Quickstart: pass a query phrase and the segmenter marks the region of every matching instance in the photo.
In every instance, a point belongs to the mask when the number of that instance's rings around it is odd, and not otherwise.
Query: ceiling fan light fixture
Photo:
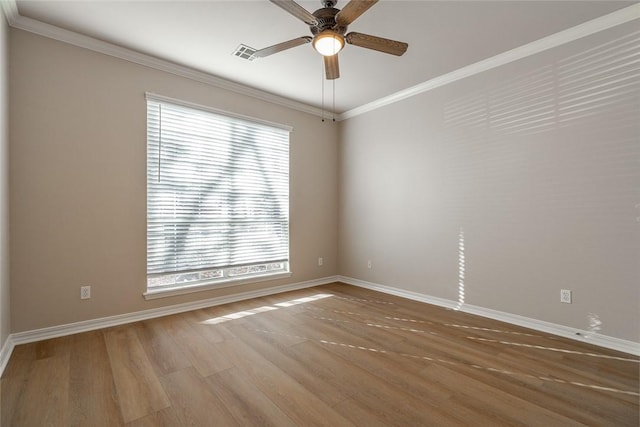
[[[313,46],[317,52],[324,56],[332,56],[336,54],[341,51],[345,44],[344,37],[340,34],[330,30],[325,30],[315,36],[313,40]]]

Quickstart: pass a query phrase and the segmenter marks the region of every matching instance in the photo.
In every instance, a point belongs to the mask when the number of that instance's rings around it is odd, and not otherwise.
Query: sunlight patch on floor
[[[530,348],[578,355],[624,361],[636,363],[640,363],[640,360],[624,358],[620,357],[594,353],[590,353],[544,346],[512,342],[476,337],[467,336],[466,339],[478,341]],[[438,333],[421,329],[397,327],[393,326],[377,324],[364,321],[347,320],[331,318],[320,316],[310,316],[319,320],[351,324],[361,324],[367,326],[381,329],[398,330],[414,333],[420,333],[434,335],[439,335]],[[483,328],[481,330],[504,333],[505,331],[494,330]],[[423,321],[418,321],[421,323],[435,325],[437,323]],[[460,325],[444,324],[446,326],[451,326],[460,327]],[[401,320],[400,318],[385,317],[385,319],[396,319]],[[475,327],[468,327],[472,329]]]
[[[561,379],[522,373],[464,362],[413,354],[397,352],[390,350],[381,349],[320,339],[314,339],[307,337],[282,333],[259,329],[252,329],[254,332],[282,336],[290,338],[301,339],[326,345],[342,347],[350,349],[382,354],[387,355],[395,355],[408,358],[422,360],[430,362],[445,364],[451,366],[466,366],[476,369],[508,376],[526,378],[540,380],[592,389],[602,391],[624,394],[634,396],[640,396],[638,392],[606,387],[595,384],[589,384]]]
[[[495,343],[512,346],[522,347],[542,350],[558,352],[588,356],[622,361],[636,363],[640,363],[640,360],[626,358],[601,354],[593,353],[581,352],[579,351],[562,349],[537,345],[503,341],[496,340],[477,337],[471,337],[469,336],[465,338],[472,340],[484,342]]]
[[[228,321],[235,320],[261,313],[280,309],[315,301],[334,296],[331,294],[316,294],[316,295],[296,299],[274,304],[271,306],[264,306],[249,310],[245,310],[206,320],[201,322],[202,324],[213,325],[223,323]]]

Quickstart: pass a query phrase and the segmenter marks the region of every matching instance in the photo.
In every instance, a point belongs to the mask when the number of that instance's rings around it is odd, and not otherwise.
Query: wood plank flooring
[[[341,284],[333,284],[240,302],[16,347],[1,380],[1,426],[370,426],[639,426],[639,361],[637,357],[459,312]]]

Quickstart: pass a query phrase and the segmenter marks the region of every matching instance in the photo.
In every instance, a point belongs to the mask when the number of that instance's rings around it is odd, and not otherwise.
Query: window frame
[[[145,299],[151,299],[203,291],[251,283],[256,283],[290,277],[292,274],[290,268],[290,246],[291,242],[290,225],[290,218],[287,213],[287,260],[269,261],[245,264],[180,271],[176,271],[169,273],[149,273],[149,244],[147,240],[146,253],[146,290],[143,294]],[[146,160],[147,164],[146,183],[146,216],[145,220],[148,240],[149,220],[149,182],[152,178],[149,171],[150,153],[151,148],[149,135],[150,129],[148,124],[150,103],[167,104],[180,108],[186,108],[227,118],[237,123],[244,122],[248,125],[256,125],[288,132],[290,134],[294,129],[290,126],[271,122],[225,111],[210,107],[147,92],[145,96],[146,137]],[[162,276],[189,274],[194,274],[216,270],[217,274],[216,278],[206,278],[183,283],[160,286],[149,286],[150,278]],[[263,271],[234,274],[234,270],[241,269],[245,267],[259,267],[277,264],[283,264],[274,271]],[[290,206],[290,135],[287,146],[287,212]]]

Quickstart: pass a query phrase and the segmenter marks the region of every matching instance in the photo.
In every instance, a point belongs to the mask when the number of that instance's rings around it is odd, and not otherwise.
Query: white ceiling
[[[20,15],[189,67],[238,83],[316,107],[321,106],[322,60],[309,43],[256,61],[246,61],[231,54],[241,42],[257,49],[309,34],[308,26],[266,0],[204,1],[102,1],[98,0],[54,1],[16,0]],[[405,56],[397,57],[349,45],[339,54],[341,77],[335,82],[336,112],[341,113],[452,71],[636,3],[632,1],[418,1],[386,1],[382,0],[349,26],[350,30],[408,42],[409,48]],[[307,10],[312,11],[321,7],[321,1],[298,1]],[[331,109],[332,84],[325,83],[325,104]],[[336,7],[343,8],[347,1],[339,1]]]

